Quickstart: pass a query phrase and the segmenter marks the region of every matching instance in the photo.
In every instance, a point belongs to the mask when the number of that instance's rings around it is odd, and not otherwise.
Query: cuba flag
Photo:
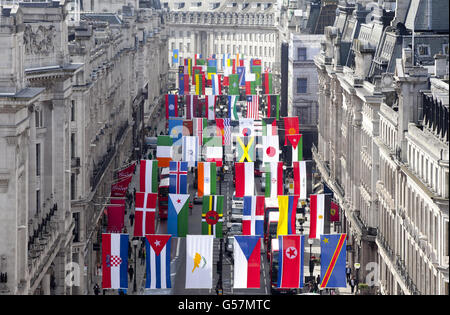
[[[146,275],[147,273],[145,288],[154,289],[162,289],[171,288],[170,267],[171,239],[171,235],[155,235],[146,235]]]
[[[333,288],[346,287],[346,271],[345,273],[346,265],[346,234],[322,234],[320,237],[320,242],[321,252],[320,256],[321,268],[321,279],[320,288]]]
[[[260,236],[250,236],[236,235],[234,238],[234,272],[234,288],[260,288],[260,275],[261,241]]]
[[[254,235],[258,236],[263,237],[264,233],[264,212],[265,200],[264,196],[244,196],[243,199],[244,206],[243,210],[242,225],[242,235]]]
[[[278,288],[303,288],[304,270],[304,235],[284,235],[278,237],[279,243],[279,251],[278,255],[279,269],[277,283]]]
[[[128,268],[128,252],[129,236],[128,234],[114,233],[102,233],[102,289],[128,289],[128,276],[127,272]]]

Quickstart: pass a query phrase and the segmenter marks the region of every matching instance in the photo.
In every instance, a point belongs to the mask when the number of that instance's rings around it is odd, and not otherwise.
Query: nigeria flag
[[[223,211],[224,195],[210,195],[203,197],[202,218],[202,235],[213,235],[217,238],[223,238]]]

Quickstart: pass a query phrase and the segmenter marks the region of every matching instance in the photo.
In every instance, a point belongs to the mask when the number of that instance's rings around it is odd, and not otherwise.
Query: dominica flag
[[[272,73],[266,72],[262,74],[262,94],[271,94],[273,93],[272,80]]]
[[[286,195],[278,196],[279,214],[279,219],[277,229],[277,237],[280,235],[296,234],[296,211],[298,203],[298,196]]]
[[[168,211],[168,215],[167,228],[168,234],[177,237],[185,237],[188,232],[189,201],[190,197],[190,194],[169,194]]]
[[[283,167],[283,162],[272,162],[268,163],[265,163],[265,197],[273,199],[271,200],[276,200],[278,195],[284,195]]]
[[[202,235],[213,235],[217,238],[222,238],[223,236],[222,227],[223,229],[223,209],[224,195],[210,195],[208,196],[203,196],[202,217]]]
[[[216,163],[206,162],[199,162],[197,167],[198,189],[198,197],[202,197],[205,195],[216,195],[216,186],[217,176]]]
[[[263,118],[262,121],[262,135],[265,136],[277,136],[278,134],[277,119],[275,118]]]
[[[262,136],[262,146],[263,156],[262,161],[265,162],[278,162],[279,160],[279,142],[278,135],[272,136],[273,135],[269,136]]]
[[[172,94],[167,94],[165,95],[166,113],[166,119],[169,119],[169,117],[178,117],[178,95]]]
[[[265,98],[266,98],[267,110],[267,117],[272,117],[277,119],[278,120],[279,120],[280,102],[280,95],[266,95]]]
[[[278,262],[279,266],[277,284],[277,288],[301,288],[305,285],[303,284],[304,274],[304,235],[285,235],[278,237],[279,245]]]
[[[212,136],[214,137],[204,137],[203,142],[203,155],[205,158],[206,162],[215,162],[217,167],[221,167],[222,165],[223,146],[222,145],[222,137]]]
[[[328,215],[331,207],[331,194],[311,194],[310,197],[310,229],[309,238],[316,239],[320,238],[321,235],[324,234],[325,222],[325,216]]]
[[[247,137],[238,135],[237,137],[236,135],[236,148],[237,146],[236,153],[237,153],[236,158],[236,162],[254,162],[255,160],[255,143],[256,141],[254,136]]]
[[[170,258],[171,250],[171,235],[152,234],[145,236],[146,242],[146,279],[145,288],[152,289],[162,289],[171,288],[171,275],[170,268],[171,256]]]
[[[163,136],[158,136],[157,141],[157,150],[156,157],[158,161],[158,167],[169,167],[169,163],[172,159],[173,154],[172,149],[172,147],[173,141],[171,137],[167,135],[161,135]]]
[[[139,192],[158,193],[158,160],[140,160],[140,185]]]
[[[228,95],[238,95],[240,94],[239,89],[239,75],[237,74],[230,74],[228,77],[229,85]]]
[[[245,196],[254,196],[254,162],[235,162],[235,195],[239,198]]]
[[[237,103],[239,96],[235,95],[229,95],[228,98],[228,108],[229,118],[231,118],[231,120],[239,120],[237,109]]]
[[[205,95],[205,76],[202,72],[202,74],[196,74],[195,77],[195,94],[198,95]]]
[[[320,236],[320,244],[321,252],[320,256],[321,270],[321,279],[320,288],[333,288],[346,287],[346,246],[346,234],[325,234]]]
[[[260,288],[260,284],[261,276],[260,272],[261,258],[261,243],[260,236],[250,236],[236,235],[234,238],[234,244],[233,248],[234,252],[234,277],[233,288]]]

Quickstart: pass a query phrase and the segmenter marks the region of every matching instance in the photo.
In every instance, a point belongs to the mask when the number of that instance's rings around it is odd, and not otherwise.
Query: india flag
[[[202,197],[205,195],[216,195],[216,177],[217,179],[216,163],[212,162],[198,162],[198,197]]]

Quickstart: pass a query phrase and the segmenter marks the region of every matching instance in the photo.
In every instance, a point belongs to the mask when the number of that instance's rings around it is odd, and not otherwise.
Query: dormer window
[[[430,49],[429,45],[424,45],[422,44],[417,46],[417,52],[418,56],[423,56],[421,57],[430,56]]]

